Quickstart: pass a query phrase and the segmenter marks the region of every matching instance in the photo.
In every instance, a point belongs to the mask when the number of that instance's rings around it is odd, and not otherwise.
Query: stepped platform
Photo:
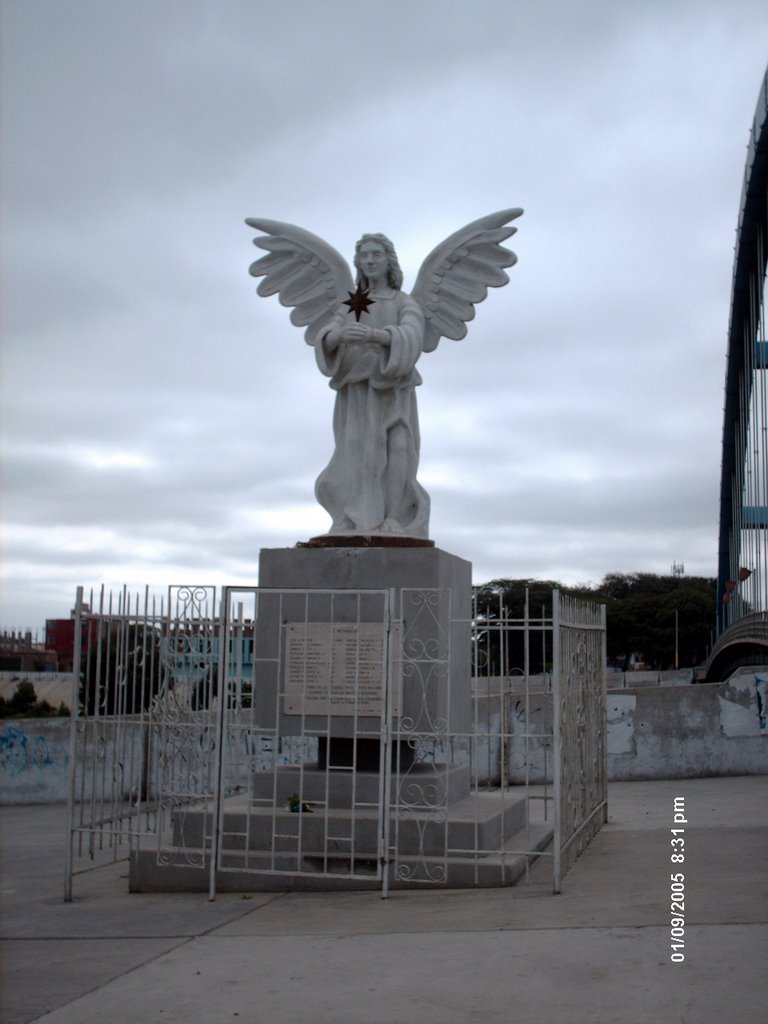
[[[221,858],[216,880],[217,892],[360,890],[380,888],[378,860],[380,821],[377,803],[357,803],[354,808],[333,806],[322,802],[308,803],[311,810],[293,812],[283,803],[265,805],[241,795],[228,798],[224,807]],[[459,797],[444,808],[399,807],[399,813],[389,812],[389,845],[398,849],[397,865],[389,884],[393,888],[443,887],[459,888],[513,885],[552,840],[552,826],[526,824],[526,799],[510,790],[496,789]],[[160,858],[155,851],[135,851],[130,863],[130,889],[135,892],[204,891],[209,885],[210,860],[204,857],[206,868],[188,866],[187,851],[209,848],[213,806],[201,805],[177,814],[172,835]],[[456,789],[464,789],[462,777],[456,774]]]

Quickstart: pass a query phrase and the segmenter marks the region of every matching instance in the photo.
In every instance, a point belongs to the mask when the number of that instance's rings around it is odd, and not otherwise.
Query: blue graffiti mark
[[[0,770],[12,776],[18,775],[32,768],[42,769],[48,766],[61,766],[64,762],[54,759],[51,755],[47,739],[42,735],[38,735],[31,743],[24,729],[14,725],[9,725],[0,737]]]
[[[4,734],[0,736],[0,769],[11,775],[21,774],[27,767],[28,762],[27,739],[25,732],[15,726],[9,726]]]
[[[38,736],[35,740],[31,752],[31,759],[33,763],[39,767],[50,765],[55,763],[51,757],[47,740],[42,736]]]

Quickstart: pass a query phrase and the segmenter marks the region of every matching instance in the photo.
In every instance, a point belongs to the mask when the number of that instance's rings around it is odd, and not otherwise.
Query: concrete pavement
[[[725,1019],[751,1024],[765,1019],[768,930],[768,775],[671,781],[612,783],[609,788],[609,822],[566,878],[563,895],[551,896],[551,860],[539,860],[527,884],[514,889],[394,892],[386,902],[375,893],[224,894],[212,904],[199,894],[127,894],[127,863],[114,864],[75,878],[74,903],[62,903],[66,812],[62,806],[0,807],[2,868],[1,1019],[6,1024],[38,1020],[47,1024],[219,1024],[223,1022],[342,1024],[528,1024],[559,1020],[572,1024],[708,1024]],[[670,873],[685,873],[684,963],[670,962]],[[675,796],[685,802],[684,864],[670,863]]]

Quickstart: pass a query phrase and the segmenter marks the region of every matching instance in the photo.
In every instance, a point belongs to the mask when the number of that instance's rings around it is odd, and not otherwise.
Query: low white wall
[[[675,685],[673,679],[660,679],[655,686],[643,678],[638,686],[608,690],[607,699],[607,764],[609,780],[642,780],[768,773],[768,735],[762,734],[756,678],[764,678],[763,716],[768,702],[768,670],[745,669],[724,683]],[[499,696],[477,696],[480,763],[483,781],[496,782],[500,776],[501,757],[504,752],[509,766],[509,780],[516,783],[552,781],[552,740],[536,737],[551,732],[552,702],[545,686],[535,693],[532,681],[528,700],[523,692],[511,692],[506,698],[509,739],[506,752],[501,751],[501,701]]]
[[[14,804],[67,802],[69,789],[71,718],[0,719],[0,804]],[[80,744],[84,754],[75,774],[75,792],[97,800],[114,795],[120,800],[131,801],[142,785],[141,776],[147,732],[140,722],[128,719],[120,724],[100,720],[96,729],[93,722],[87,726],[81,721]]]
[[[768,735],[761,733],[756,676],[768,678],[768,671],[744,670],[724,683],[650,686],[608,691],[607,756],[609,780],[660,779],[768,773]],[[482,782],[498,783],[502,756],[508,761],[510,782],[543,781],[552,772],[551,744],[535,735],[550,730],[552,707],[545,680],[540,680],[541,690],[531,693],[528,704],[523,693],[509,694],[505,701],[510,736],[505,750],[500,739],[501,703],[499,696],[476,695],[477,735],[475,746]],[[71,719],[0,719],[0,803],[39,803],[67,801]],[[111,788],[119,771],[119,784],[127,794],[143,783],[137,776],[146,734],[138,727],[131,732],[130,744],[139,757],[116,755],[112,736],[102,733],[96,746],[86,742],[88,773],[96,773],[97,788]],[[269,751],[259,749],[240,751],[242,763],[257,768]],[[279,760],[288,764],[303,755],[287,743]],[[470,758],[461,739],[454,742],[452,758]],[[228,741],[242,745],[244,734],[239,729]],[[125,725],[119,740],[121,751],[127,750]]]
[[[728,682],[648,689],[642,688],[608,692],[608,773],[610,779],[623,780],[678,778],[768,773],[768,735],[761,733],[755,670],[735,674]]]
[[[157,782],[156,773],[147,774],[147,764],[160,764],[157,748],[159,732],[137,717],[128,716],[119,722],[106,719],[77,720],[81,764],[76,769],[74,782],[75,800],[112,799],[125,803],[134,803],[138,797],[153,798]],[[67,801],[69,790],[69,758],[72,718],[67,718],[0,719],[0,804],[54,803]],[[205,786],[212,770],[209,744],[214,742],[215,731],[200,723],[178,730],[171,722],[163,733],[166,760],[171,757],[171,745],[175,742],[176,786],[196,792],[198,786]],[[224,780],[225,788],[246,785],[246,771],[263,769],[273,761],[272,741],[265,737],[254,737],[241,727],[225,734],[228,768]],[[277,764],[299,763],[317,757],[317,743],[288,737],[283,740],[277,758]],[[166,762],[164,772],[171,770]]]
[[[607,772],[610,780],[643,780],[768,773],[768,736],[761,734],[756,679],[761,670],[749,669],[720,684],[674,684],[674,680],[642,680],[639,686],[607,691]],[[523,680],[508,680],[503,713],[500,680],[495,680],[495,686],[475,681],[473,706],[477,733],[472,749],[480,783],[498,785],[505,761],[508,780],[513,783],[553,781],[552,723],[553,711],[548,677],[531,678],[527,697]],[[470,763],[468,742],[463,738],[452,743],[451,760]],[[768,670],[763,688],[768,699]],[[506,717],[507,729],[502,729],[502,713]],[[436,753],[442,759],[444,752],[441,747]]]

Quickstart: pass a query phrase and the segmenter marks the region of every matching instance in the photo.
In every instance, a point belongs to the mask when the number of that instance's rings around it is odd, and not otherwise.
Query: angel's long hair
[[[360,267],[359,254],[361,246],[367,242],[375,242],[383,248],[387,256],[388,264],[387,280],[390,287],[396,290],[401,290],[403,282],[403,273],[400,267],[394,246],[388,237],[380,233],[369,233],[363,235],[356,244],[354,262],[357,272],[356,283],[367,289],[369,285],[368,279]]]

